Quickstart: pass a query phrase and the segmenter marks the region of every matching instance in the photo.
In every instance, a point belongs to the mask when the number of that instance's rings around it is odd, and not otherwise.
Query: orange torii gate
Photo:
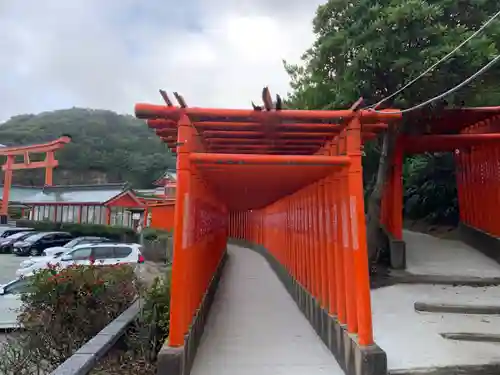
[[[373,339],[361,161],[363,143],[402,117],[394,108],[378,112],[357,109],[359,102],[350,109],[333,111],[275,109],[264,97],[265,108],[235,109],[190,108],[178,94],[179,107],[173,105],[163,91],[166,105],[136,104],[135,115],[144,120],[177,155],[177,193],[175,210],[174,253],[172,273],[169,347],[174,358],[184,346],[189,360],[194,354],[190,348],[202,331],[206,305],[210,303],[210,294],[224,261],[228,237],[247,241],[247,245],[261,248],[270,261],[278,267],[282,276],[292,284],[291,293],[319,332],[327,326],[343,327],[347,340],[357,347],[373,347]],[[330,348],[338,356],[342,355],[336,349]]]
[[[8,210],[10,190],[12,183],[13,170],[17,170],[45,168],[45,185],[50,186],[53,184],[53,169],[58,166],[58,162],[55,158],[55,152],[63,147],[71,141],[70,136],[63,136],[55,140],[46,143],[23,146],[13,146],[0,148],[0,156],[5,156],[6,160],[2,167],[4,174],[4,178],[2,204],[0,214],[5,222],[8,215]],[[45,161],[36,161],[32,162],[29,155],[45,153]],[[22,162],[16,162],[15,157],[20,155],[24,158]]]
[[[403,242],[403,191],[402,170],[405,155],[420,154],[428,152],[454,152],[456,176],[461,226],[481,231],[490,236],[500,237],[500,222],[497,217],[500,207],[500,197],[498,193],[500,184],[500,153],[497,148],[500,143],[500,107],[488,107],[466,108],[450,108],[441,110],[437,116],[417,112],[412,120],[424,130],[423,134],[398,136],[388,179],[383,196],[381,218],[386,230],[395,241]],[[395,268],[405,268],[404,256],[395,256],[396,262],[391,265]]]

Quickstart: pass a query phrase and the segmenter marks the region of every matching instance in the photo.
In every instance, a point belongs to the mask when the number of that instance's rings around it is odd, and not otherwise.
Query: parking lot
[[[10,281],[15,278],[15,273],[19,266],[20,262],[26,258],[17,256],[10,254],[0,254],[0,284],[4,284]]]
[[[15,278],[15,272],[18,268],[20,263],[23,259],[23,258],[15,256],[11,254],[0,254],[0,285],[8,282]],[[6,337],[5,333],[0,331],[0,344],[5,341]]]

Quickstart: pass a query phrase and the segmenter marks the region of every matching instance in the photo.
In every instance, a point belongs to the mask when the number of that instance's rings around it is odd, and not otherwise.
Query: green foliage
[[[58,366],[126,309],[138,296],[143,300],[142,311],[121,340],[95,366],[90,374],[135,374],[152,375],[156,373],[155,363],[159,349],[169,334],[170,294],[170,269],[161,277],[157,277],[150,286],[143,285],[137,278],[133,269],[128,265],[100,266],[75,266],[61,270],[55,265],[48,269],[39,271],[31,280],[27,293],[22,295],[22,306],[19,320],[25,329],[15,335],[0,347],[0,373],[4,375],[30,375],[36,373],[48,373]]]
[[[423,219],[431,223],[438,223],[454,225],[459,222],[458,202],[456,188],[453,156],[448,153],[441,153],[439,154],[426,154],[409,158],[405,164],[403,174],[405,191],[404,195],[405,209],[406,216],[411,219]]]
[[[54,174],[55,184],[87,184],[92,181],[121,182],[127,181],[135,187],[150,187],[151,183],[169,167],[175,167],[175,158],[144,122],[127,115],[119,115],[110,111],[74,108],[35,115],[25,115],[15,116],[0,126],[0,143],[8,145],[30,144],[52,140],[66,134],[72,136],[72,141],[56,154],[60,164]],[[44,185],[43,171],[36,170],[14,172],[14,183],[26,185]]]
[[[498,11],[498,3],[493,0],[464,0],[459,2],[451,0],[432,1],[428,0],[361,0],[353,2],[348,0],[330,0],[318,8],[313,23],[316,40],[304,54],[301,63],[296,65],[285,63],[285,68],[290,76],[292,91],[286,101],[290,108],[319,109],[347,108],[361,96],[368,103],[375,103],[394,92],[421,73],[448,53],[480,27],[487,19]],[[410,172],[405,184],[405,213],[414,218],[453,221],[457,216],[457,201],[452,156],[427,156],[406,159],[405,169]],[[474,73],[500,53],[500,21],[496,20],[478,37],[474,38],[449,60],[384,105],[399,108],[406,108],[424,101],[454,86]],[[500,104],[500,66],[496,65],[486,74],[458,92],[446,98],[447,105],[487,106]],[[366,144],[363,162],[366,193],[371,193],[379,164],[380,147],[378,140]],[[415,134],[422,130],[412,123],[412,117],[405,118],[404,130]]]
[[[451,0],[430,1],[420,0],[362,0],[355,2],[344,0],[330,0],[318,8],[313,24],[317,38],[312,47],[303,55],[303,65],[286,65],[294,90],[288,101],[292,105],[308,108],[335,108],[348,106],[361,96],[372,103],[392,93],[449,52],[477,29],[490,16],[497,12],[497,2],[493,0],[465,0],[458,3]],[[400,94],[392,105],[403,108],[427,99],[462,81],[466,77],[472,74],[498,54],[500,49],[500,42],[496,36],[500,31],[500,22],[494,21],[479,38],[474,38],[450,60],[435,71]],[[484,77],[468,89],[446,100],[457,105],[463,99],[467,105],[483,104],[498,104],[500,100],[500,90],[496,82],[500,76],[500,66],[491,70],[488,77]]]
[[[143,314],[139,317],[138,326],[143,328],[141,330],[141,337],[151,344],[150,360],[154,360],[158,352],[169,334],[170,312],[170,273],[168,272],[162,277],[156,277],[151,285],[147,290],[143,297],[144,305]]]
[[[126,350],[112,350],[107,356],[100,360],[91,373],[92,375],[115,374],[128,374],[133,375],[137,374],[148,375],[152,375],[156,374],[156,366],[157,354],[163,344],[167,338],[169,333],[170,303],[170,268],[162,277],[157,277],[150,286],[142,290],[141,296],[144,303],[142,311],[135,323],[126,336]]]
[[[137,235],[133,229],[125,227],[111,226],[95,224],[60,223],[45,221],[16,220],[17,226],[33,228],[38,231],[63,231],[71,233],[74,237],[85,236],[92,236],[105,237],[115,241],[132,242],[137,242]]]
[[[142,233],[143,233],[143,237],[144,239],[149,241],[153,241],[157,239],[168,239],[172,237],[172,231],[168,231],[159,229],[151,228],[145,228]]]
[[[48,373],[58,366],[126,309],[138,295],[137,282],[133,269],[126,264],[107,267],[98,266],[75,266],[61,270],[56,266],[37,272],[33,278],[28,292],[22,295],[22,305],[18,321],[25,328],[15,340],[3,346],[0,353],[2,358],[0,372],[5,375],[41,373]],[[22,363],[18,363],[12,353],[23,353],[24,357]]]

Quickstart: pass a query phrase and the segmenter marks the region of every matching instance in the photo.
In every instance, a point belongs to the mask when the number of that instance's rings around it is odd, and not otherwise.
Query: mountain
[[[26,145],[54,140],[62,135],[70,135],[73,141],[55,154],[60,163],[59,167],[54,170],[54,184],[85,184],[115,182],[130,182],[133,187],[146,188],[169,167],[175,167],[175,157],[144,122],[129,115],[120,115],[110,111],[78,108],[74,108],[36,114],[14,116],[0,126],[0,145]],[[42,185],[44,181],[44,170],[24,170],[14,172],[14,183],[25,185]],[[30,160],[42,160],[41,156]]]

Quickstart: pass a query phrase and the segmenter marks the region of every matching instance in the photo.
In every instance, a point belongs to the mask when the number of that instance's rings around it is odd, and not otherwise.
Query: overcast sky
[[[298,62],[301,54],[313,43],[312,21],[317,5],[324,1],[316,0],[42,0],[0,0],[0,121],[21,113],[32,113],[75,106],[110,109],[122,113],[131,113],[135,102],[146,101],[160,103],[158,88],[180,92],[190,106],[250,107],[250,100],[258,100],[263,86],[269,85],[272,93],[286,94],[289,88],[288,79],[282,65],[282,59]]]

